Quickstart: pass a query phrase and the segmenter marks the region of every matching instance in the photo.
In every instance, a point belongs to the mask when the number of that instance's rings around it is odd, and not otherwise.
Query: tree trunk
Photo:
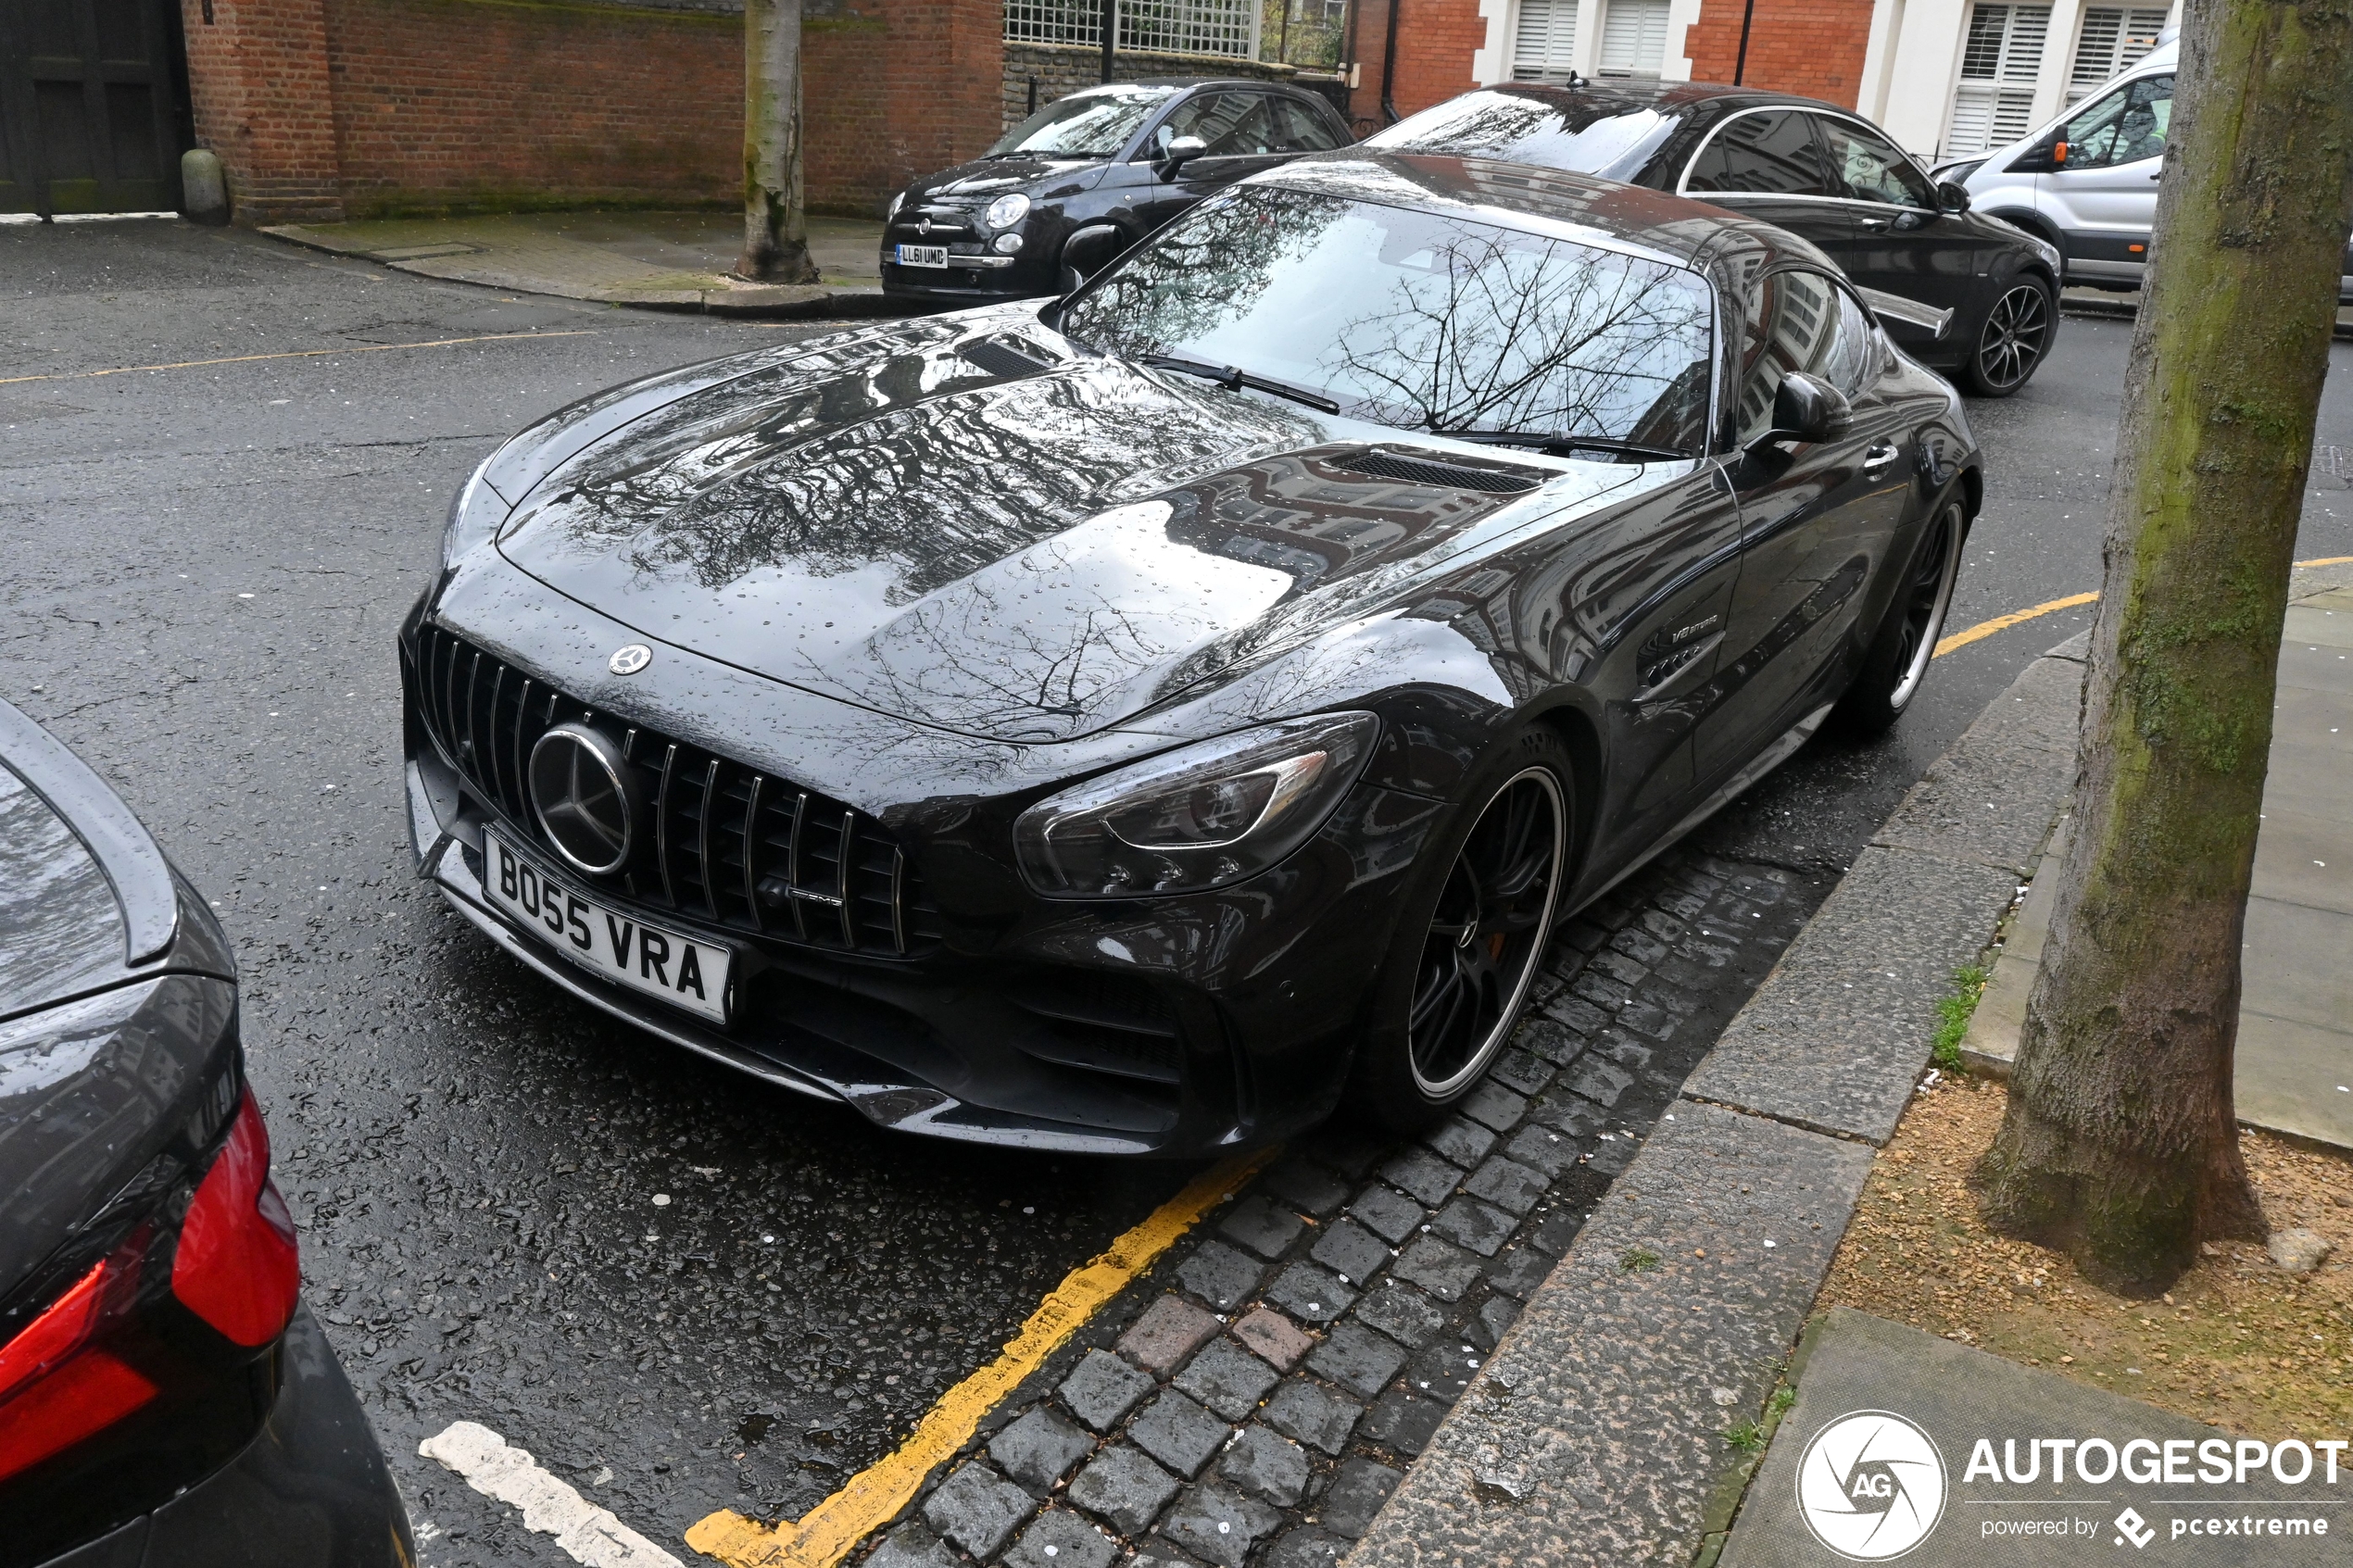
[[[2105,577],[2087,671],[2073,821],[2043,962],[2031,994],[2004,1124],[1979,1169],[1985,1216],[1995,1230],[2069,1251],[2092,1280],[2131,1294],[2157,1294],[2191,1264],[2204,1238],[2264,1236],[2266,1224],[2238,1153],[2232,1092],[2242,933],[2270,746],[2279,639],[2353,195],[2353,17],[2333,0],[2186,0],[2178,86],[2148,270],[2125,384],[2104,551]]]
[[[809,256],[803,196],[800,57],[801,0],[746,0],[745,244],[734,275],[752,282],[782,283],[816,282],[820,277]]]

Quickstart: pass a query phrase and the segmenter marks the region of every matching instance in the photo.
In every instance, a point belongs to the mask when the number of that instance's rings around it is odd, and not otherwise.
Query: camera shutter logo
[[[1906,1418],[1887,1411],[1863,1411],[1838,1417],[1818,1432],[1806,1447],[1799,1463],[1796,1488],[1800,1514],[1816,1538],[1830,1550],[1853,1562],[1881,1562],[1903,1556],[1927,1537],[1942,1516],[1947,1495],[1947,1474],[1940,1453],[1925,1431]]]

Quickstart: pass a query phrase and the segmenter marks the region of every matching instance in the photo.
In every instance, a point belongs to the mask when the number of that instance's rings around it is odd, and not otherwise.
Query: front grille
[[[651,833],[641,834],[627,864],[609,876],[582,878],[637,902],[765,937],[881,956],[912,956],[937,943],[937,913],[922,898],[904,852],[875,819],[836,801],[648,728],[612,720],[627,759],[652,782]],[[552,853],[525,793],[525,769],[534,744],[558,721],[597,720],[594,710],[444,630],[427,625],[419,633],[413,674],[417,706],[426,727],[473,793],[521,835]]]
[[[1350,471],[1431,487],[1498,494],[1515,494],[1536,488],[1549,475],[1521,467],[1502,465],[1482,466],[1402,456],[1377,448],[1333,462],[1332,467]]]

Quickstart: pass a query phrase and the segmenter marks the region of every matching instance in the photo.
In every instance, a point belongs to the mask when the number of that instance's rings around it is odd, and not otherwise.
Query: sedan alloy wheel
[[[2045,288],[2039,282],[2024,280],[2013,282],[1996,300],[1982,329],[1972,364],[1972,389],[1982,395],[2003,396],[2014,392],[2031,378],[2047,349],[2053,320],[2052,299]]]

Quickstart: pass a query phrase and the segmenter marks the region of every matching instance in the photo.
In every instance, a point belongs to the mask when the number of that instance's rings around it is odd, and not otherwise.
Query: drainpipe
[[[1733,80],[1733,85],[1741,85],[1743,80],[1745,60],[1750,40],[1755,0],[1745,0],[1743,23]]]
[[[1395,124],[1401,117],[1394,104],[1393,93],[1400,12],[1403,0],[1389,0],[1381,92],[1381,106],[1386,124]]]
[[[1117,0],[1101,0],[1100,18],[1101,39],[1101,82],[1108,84],[1114,81],[1115,70],[1114,59],[1117,21]]]

